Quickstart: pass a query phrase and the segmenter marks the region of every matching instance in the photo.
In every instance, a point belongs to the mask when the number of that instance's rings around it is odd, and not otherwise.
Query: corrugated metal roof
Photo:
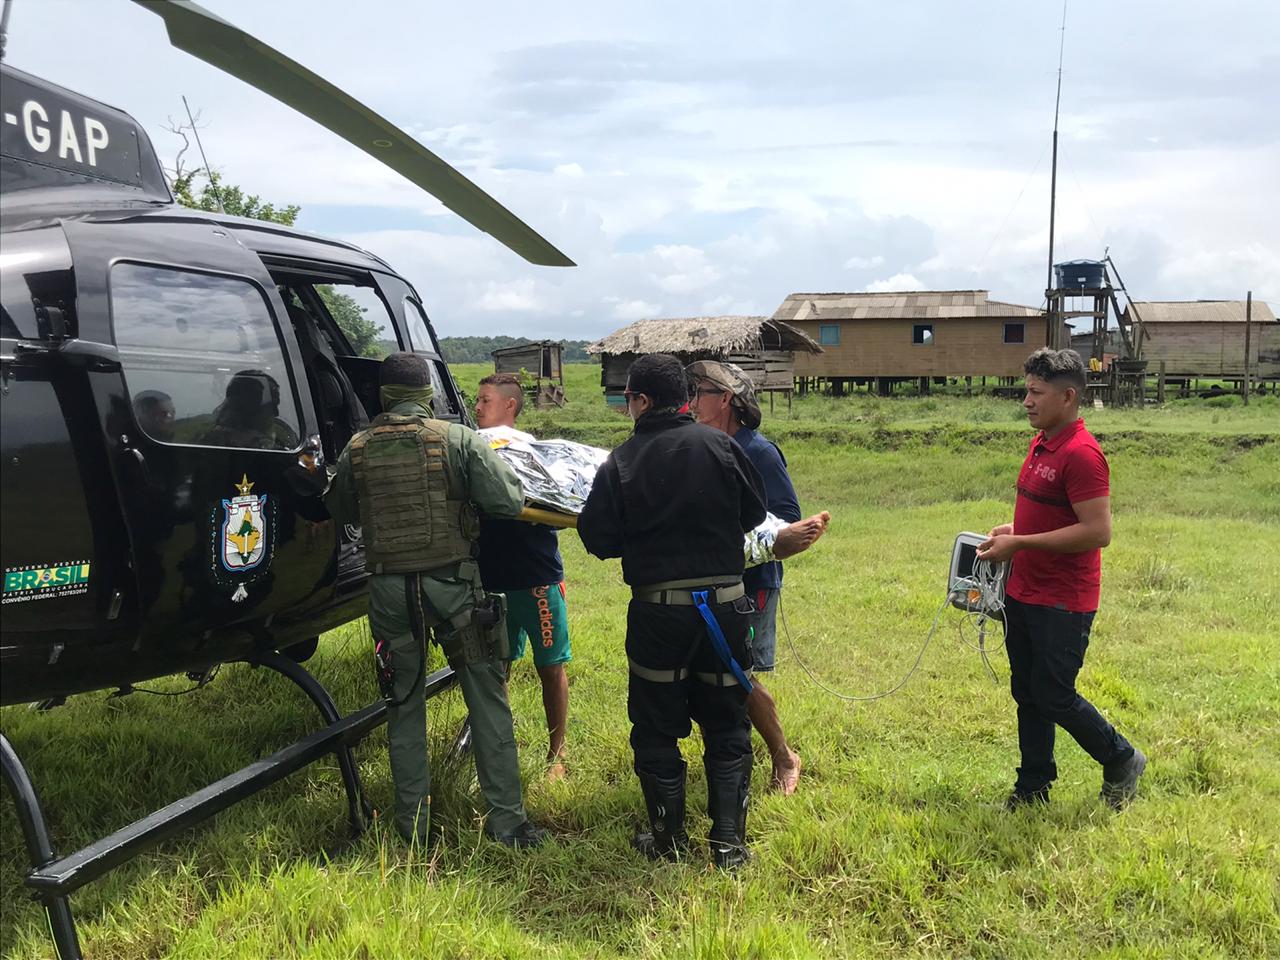
[[[1137,319],[1146,324],[1191,322],[1214,323],[1244,323],[1246,318],[1246,302],[1242,300],[1207,300],[1173,302],[1135,301],[1136,315],[1126,306],[1125,317],[1130,320]],[[1267,303],[1255,300],[1252,305],[1252,323],[1276,322],[1276,317]]]
[[[786,322],[824,320],[902,319],[907,320],[926,318],[982,318],[993,317],[1034,318],[1043,316],[1043,312],[1036,308],[990,300],[986,290],[961,291],[919,291],[863,293],[797,293],[790,295],[774,313],[773,320]]]

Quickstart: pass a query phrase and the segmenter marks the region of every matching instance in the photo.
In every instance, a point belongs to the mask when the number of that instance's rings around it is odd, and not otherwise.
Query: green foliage
[[[292,204],[277,208],[274,204],[264,203],[257,194],[246,194],[240,186],[223,183],[220,174],[214,173],[206,179],[198,194],[194,190],[195,177],[204,174],[202,169],[175,178],[171,185],[176,201],[185,207],[218,213],[220,199],[223,212],[230,215],[278,223],[287,226],[293,226],[301,209],[298,205]]]
[[[450,363],[492,363],[491,354],[493,350],[535,342],[528,338],[504,336],[487,337],[477,336],[445,337],[440,340],[441,351]],[[564,340],[562,359],[564,363],[598,363],[598,358],[586,354],[585,349],[591,341],[583,340]]]
[[[366,309],[362,307],[350,296],[335,290],[331,285],[325,284],[315,288],[331,315],[350,343],[355,355],[379,359],[389,353],[380,339],[381,330],[378,324],[364,316]]]
[[[788,561],[778,668],[766,681],[805,769],[797,795],[786,799],[768,791],[769,756],[758,736],[749,824],[756,860],[734,878],[710,872],[702,845],[682,864],[648,864],[629,849],[643,807],[626,737],[625,589],[617,563],[590,559],[573,531],[562,532],[572,642],[569,779],[543,782],[546,735],[539,679],[528,660],[513,665],[510,689],[530,814],[553,829],[554,844],[517,854],[480,839],[473,767],[445,762],[465,708],[456,690],[429,703],[433,820],[440,832],[426,850],[406,850],[380,823],[354,846],[324,857],[344,836],[345,806],[337,764],[325,760],[81,889],[72,897],[86,954],[97,958],[209,957],[670,958],[1116,958],[1280,956],[1275,878],[1280,874],[1280,761],[1272,732],[1280,728],[1280,664],[1275,655],[1280,525],[1280,421],[1273,406],[1087,412],[1113,467],[1115,526],[1104,560],[1102,604],[1080,681],[1082,691],[1152,758],[1138,802],[1118,817],[1097,801],[1099,769],[1065,734],[1058,739],[1059,782],[1051,806],[1008,816],[992,807],[1012,782],[1017,746],[1007,664],[996,636],[987,641],[1000,682],[993,684],[947,611],[919,672],[898,695],[870,704],[844,704],[812,686],[797,658],[828,686],[860,695],[887,689],[908,669],[937,609],[954,534],[1007,520],[1029,432],[1009,400],[940,398],[934,410],[907,397],[796,403],[793,417],[764,403],[764,433],[782,445],[805,510],[831,509],[832,528],[810,552]],[[72,850],[317,728],[308,702],[281,677],[235,663],[190,698],[80,696],[51,713],[4,707],[0,722],[37,781],[59,850]],[[11,802],[0,803],[0,954],[20,960],[52,955],[42,912],[23,887],[24,851]],[[602,401],[597,367],[568,367],[566,408],[522,414],[522,429],[610,446],[629,434],[630,423]],[[347,712],[377,697],[368,629],[361,621],[326,634],[309,666]],[[375,731],[355,752],[370,801],[385,810],[392,800],[384,736]],[[690,834],[706,837],[700,738],[688,739]],[[493,369],[487,362],[453,368],[464,389]],[[175,691],[190,684],[174,677],[147,685]]]

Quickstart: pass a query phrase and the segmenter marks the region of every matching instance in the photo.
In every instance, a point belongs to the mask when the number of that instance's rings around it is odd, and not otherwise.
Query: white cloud
[[[178,143],[160,125],[182,110],[174,89],[205,110],[204,146],[229,180],[273,203],[300,203],[303,228],[324,227],[383,257],[417,287],[442,332],[593,336],[631,318],[727,312],[770,313],[787,294],[801,290],[989,288],[997,299],[1035,304],[1042,298],[1046,269],[1050,123],[1058,23],[1034,5],[1005,5],[999,18],[965,18],[941,1],[857,8],[822,0],[782,18],[753,8],[727,25],[715,5],[684,5],[679,39],[673,39],[671,11],[641,4],[601,7],[573,1],[548,7],[497,0],[490,28],[479,31],[468,8],[427,8],[410,0],[367,0],[369,13],[401,28],[372,37],[346,31],[297,31],[297,22],[342,22],[348,0],[217,0],[218,13],[322,74],[452,164],[581,265],[570,271],[532,267],[363,152],[262,94],[167,46],[159,19],[135,5],[48,0],[20,5],[21,28],[10,35],[6,61],[127,109],[149,130],[163,159],[170,161]],[[1134,295],[1149,299],[1242,296],[1279,300],[1280,132],[1257,119],[1280,95],[1280,7],[1237,3],[1228,11],[1190,3],[1167,5],[1154,20],[1142,6],[1118,5],[1106,33],[1067,43],[1057,210],[1058,258],[1099,257],[1108,244]],[[913,36],[911,48],[875,43],[849,58],[847,36]],[[973,72],[951,54],[958,48],[987,67]],[[53,36],[61,56],[46,56]]]
[[[876,281],[865,285],[864,292],[882,292],[915,291],[926,289],[926,285],[910,273],[899,273],[887,279]]]
[[[751,316],[765,313],[754,301],[736,299],[728,294],[723,294],[703,303],[697,313],[702,316]],[[771,315],[774,308],[771,306],[768,311]]]
[[[535,292],[533,280],[523,280],[513,284],[505,285],[494,283],[488,284],[487,288],[476,303],[476,309],[488,312],[529,312],[542,310],[542,304]]]
[[[1240,247],[1209,251],[1198,249],[1175,253],[1166,260],[1158,274],[1161,288],[1180,291],[1187,298],[1215,298],[1244,299],[1245,291],[1252,289],[1256,300],[1280,300],[1280,253],[1260,243],[1252,243]]]
[[[720,279],[720,271],[708,261],[707,254],[702,250],[688,245],[659,245],[654,248],[653,253],[657,261],[654,277],[655,284],[664,292],[682,295],[706,289]]]
[[[868,269],[883,265],[884,261],[884,256],[876,255],[871,257],[854,256],[846,260],[844,264],[844,269],[848,270],[853,269]]]
[[[629,322],[642,319],[650,319],[660,317],[662,309],[661,305],[640,300],[627,300],[618,303],[613,307],[612,314],[615,319]]]

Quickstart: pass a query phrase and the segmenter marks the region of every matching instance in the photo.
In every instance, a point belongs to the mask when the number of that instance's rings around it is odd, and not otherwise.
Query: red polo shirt
[[[1032,441],[1018,479],[1014,523],[1015,535],[1040,534],[1072,525],[1079,521],[1071,505],[1109,495],[1109,466],[1096,440],[1085,428],[1083,419],[1079,419],[1048,440],[1041,431]],[[1102,551],[1097,548],[1080,553],[1065,554],[1029,549],[1016,553],[1007,587],[1008,595],[1024,603],[1063,608],[1072,612],[1092,612],[1098,608]]]

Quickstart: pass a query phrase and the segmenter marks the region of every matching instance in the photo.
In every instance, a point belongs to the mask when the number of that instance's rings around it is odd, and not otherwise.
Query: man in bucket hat
[[[782,454],[776,445],[757,432],[762,416],[751,379],[736,365],[709,360],[696,362],[685,368],[690,381],[690,410],[698,421],[728,434],[741,447],[764,481],[765,502],[769,512],[791,523],[801,519],[799,503]],[[783,574],[781,562],[774,562],[747,569],[743,579],[747,595],[755,602],[756,612],[749,617],[753,631],[752,650],[756,675],[773,671],[776,652],[776,617]],[[773,763],[772,785],[786,796],[796,791],[801,769],[800,756],[788,745],[772,696],[757,679],[746,702],[751,723],[767,743]]]

